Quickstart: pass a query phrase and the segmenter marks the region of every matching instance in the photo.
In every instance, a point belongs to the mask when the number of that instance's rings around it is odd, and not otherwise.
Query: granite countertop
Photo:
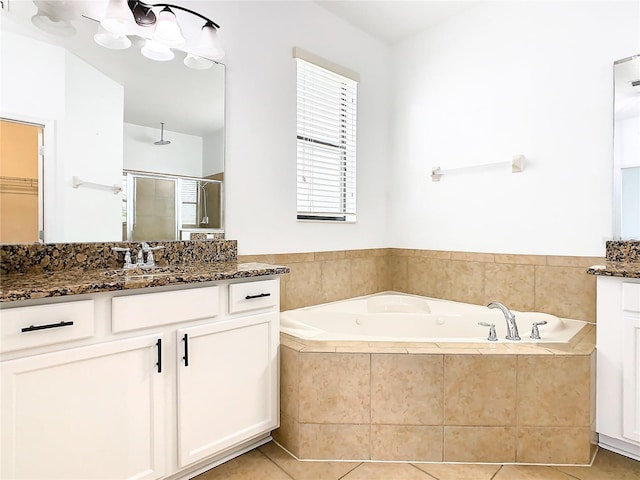
[[[147,270],[99,269],[91,270],[73,269],[69,270],[33,273],[21,273],[5,274],[0,276],[0,302],[5,302],[92,293],[204,282],[284,274],[291,270],[285,266],[256,263],[238,263],[234,260],[224,262],[208,262],[181,264]]]
[[[628,278],[640,278],[640,263],[636,262],[622,262],[608,261],[603,265],[595,265],[588,268],[587,273],[592,275],[603,276],[625,277]]]

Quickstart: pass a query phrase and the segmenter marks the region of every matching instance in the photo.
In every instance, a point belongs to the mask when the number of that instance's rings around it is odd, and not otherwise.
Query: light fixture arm
[[[219,30],[220,26],[219,25],[203,15],[199,13],[184,7],[177,5],[165,3],[146,3],[141,1],[133,0],[135,1],[130,0],[128,3],[132,11],[138,6],[149,10],[153,7],[168,7],[172,9],[180,10],[194,15],[204,20],[210,25]]]

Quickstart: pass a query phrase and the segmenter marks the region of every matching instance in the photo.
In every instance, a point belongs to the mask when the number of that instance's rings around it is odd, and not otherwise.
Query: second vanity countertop
[[[290,272],[289,267],[257,263],[238,263],[234,261],[226,262],[207,262],[176,265],[141,271],[142,270],[70,270],[40,273],[8,274],[0,276],[0,302],[5,302],[92,293],[204,282],[285,274]]]
[[[591,275],[602,276],[622,277],[629,278],[640,278],[640,262],[612,262],[610,261],[603,265],[595,265],[588,268],[587,273]]]

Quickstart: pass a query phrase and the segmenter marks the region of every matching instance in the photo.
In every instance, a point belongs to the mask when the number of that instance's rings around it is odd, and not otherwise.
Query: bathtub
[[[495,324],[498,340],[490,343],[515,343],[506,339],[506,323],[503,313],[497,309],[490,309],[484,306],[392,292],[386,292],[352,299],[281,312],[281,332],[306,340],[333,341],[400,342],[488,342],[489,327],[477,325],[481,322]],[[521,312],[513,310],[521,339],[520,343],[568,343],[576,333],[584,327],[587,322],[560,318],[549,314],[534,312]],[[540,340],[532,340],[530,336],[533,322],[548,322],[539,326]]]

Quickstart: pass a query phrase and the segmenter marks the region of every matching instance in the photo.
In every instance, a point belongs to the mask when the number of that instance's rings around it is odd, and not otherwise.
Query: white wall
[[[225,221],[226,238],[238,240],[239,254],[313,251],[385,247],[387,170],[389,162],[389,145],[390,49],[311,2],[190,2],[189,7],[208,15],[221,24],[220,36],[226,49],[226,135],[225,180],[226,198]],[[292,55],[293,46],[298,46],[360,73],[358,140],[358,222],[354,224],[301,223],[296,221],[296,65]]]
[[[202,176],[205,177],[225,171],[224,170],[224,149],[225,130],[224,128],[220,128],[211,133],[207,134],[203,139],[203,151],[202,172]]]
[[[203,138],[198,136],[184,134],[165,129],[163,139],[172,142],[166,145],[154,145],[161,137],[161,129],[124,123],[124,138],[123,161],[125,169],[149,172],[188,176],[201,177],[203,169]]]
[[[638,2],[495,2],[478,5],[434,29],[395,46],[393,51],[394,89],[392,177],[387,244],[394,247],[535,254],[604,255],[604,241],[612,238],[613,61],[640,53]],[[430,181],[431,168],[509,161],[514,154],[524,154],[529,161],[523,173],[511,175],[509,167],[445,175],[439,183]]]

